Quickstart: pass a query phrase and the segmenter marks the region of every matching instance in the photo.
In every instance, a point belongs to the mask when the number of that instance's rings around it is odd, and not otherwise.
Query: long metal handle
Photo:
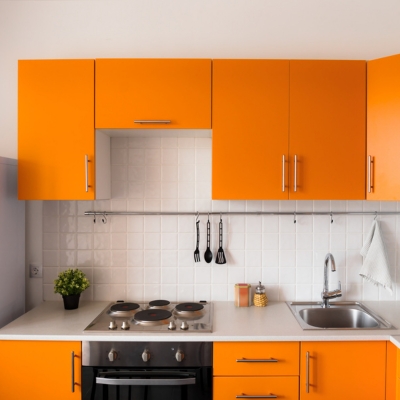
[[[169,124],[172,122],[169,120],[134,120],[134,123],[137,124]]]
[[[278,359],[271,358],[269,359],[247,359],[243,358],[241,359],[237,359],[236,362],[243,363],[274,363],[278,362]]]
[[[85,155],[85,189],[87,193],[89,190],[89,184],[88,169],[89,158],[88,160],[88,155]]]
[[[309,357],[309,352],[306,352],[306,393],[309,393],[309,365],[309,361],[310,355]]]
[[[294,158],[294,192],[297,192],[297,155],[295,155]]]
[[[368,156],[368,193],[371,193],[372,189],[373,189],[372,178],[371,164],[373,163],[373,158],[372,156]]]
[[[143,378],[121,379],[118,378],[114,379],[112,378],[96,377],[96,383],[99,384],[118,386],[128,385],[133,386],[174,386],[172,385],[178,386],[196,384],[196,378],[172,379],[150,379],[146,378],[142,379]]]
[[[71,389],[73,394],[75,390],[75,373],[74,360],[75,356],[74,351],[72,351],[71,358],[72,363],[71,364],[72,380],[72,385]]]
[[[285,155],[283,155],[282,158],[282,192],[285,192]]]
[[[248,399],[250,398],[254,399],[259,398],[276,398],[279,396],[271,394],[269,395],[246,395],[242,394],[244,395],[236,395],[236,398]]]

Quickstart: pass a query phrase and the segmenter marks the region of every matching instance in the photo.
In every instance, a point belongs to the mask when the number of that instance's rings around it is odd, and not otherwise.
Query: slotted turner
[[[226,262],[226,260],[224,252],[222,247],[223,237],[223,229],[222,218],[220,215],[219,230],[219,248],[217,252],[216,259],[216,264],[225,264]]]

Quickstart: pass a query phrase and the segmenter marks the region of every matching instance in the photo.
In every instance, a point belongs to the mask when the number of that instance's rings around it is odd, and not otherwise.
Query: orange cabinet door
[[[94,144],[94,60],[20,60],[18,66],[18,195],[20,200],[85,200],[94,199]],[[86,192],[86,179],[89,187]]]
[[[365,128],[366,112],[366,61],[357,61],[290,60],[290,146],[289,150],[290,164],[290,199],[300,200],[311,199],[317,200],[330,199],[365,199],[365,150],[366,132]]]
[[[396,55],[367,62],[367,85],[368,89],[367,102],[367,176],[367,200],[400,200],[400,159],[398,151],[400,144],[400,55]]]
[[[234,375],[249,376],[272,375],[299,375],[299,342],[218,342],[214,343],[213,362],[213,376],[229,376]]]
[[[28,399],[33,400],[66,400],[81,399],[81,342],[56,342],[24,341],[0,341],[0,350],[3,361],[0,368],[0,398],[10,400]],[[72,357],[74,353],[74,371],[72,367]],[[72,385],[73,379],[75,383],[72,391]]]
[[[96,128],[162,129],[182,128],[211,129],[211,60],[207,59],[96,59],[96,109],[95,124]]]
[[[301,342],[300,374],[300,400],[312,400],[316,399],[331,400],[343,399],[362,400],[385,400],[386,354],[386,342]]]
[[[212,152],[212,199],[245,199],[249,200],[260,199],[288,199],[288,154],[289,112],[289,60],[220,60],[213,60],[213,129]]]
[[[276,398],[284,400],[298,400],[298,377],[217,377],[213,379],[213,400],[234,400],[238,398],[247,399],[257,399]]]

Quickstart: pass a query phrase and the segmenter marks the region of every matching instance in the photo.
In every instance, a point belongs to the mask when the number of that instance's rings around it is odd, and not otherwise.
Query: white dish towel
[[[381,285],[392,294],[392,278],[391,280],[389,265],[383,240],[378,221],[374,220],[365,242],[360,252],[360,253],[364,258],[363,265],[360,272],[361,276],[368,281],[376,285]]]

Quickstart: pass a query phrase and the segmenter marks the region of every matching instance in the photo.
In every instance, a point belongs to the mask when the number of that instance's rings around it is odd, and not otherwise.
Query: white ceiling
[[[400,52],[400,0],[142,0],[26,0],[0,1],[0,49],[9,46],[20,47],[27,57],[44,57],[49,53],[55,56],[100,57],[163,57],[304,58],[314,58],[371,59]]]

